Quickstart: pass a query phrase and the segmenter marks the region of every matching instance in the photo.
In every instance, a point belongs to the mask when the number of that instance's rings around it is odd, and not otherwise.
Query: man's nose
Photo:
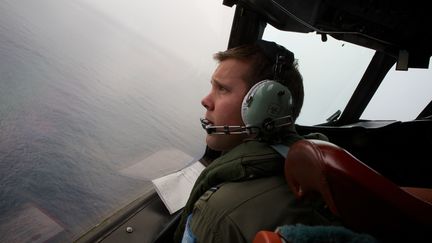
[[[206,108],[208,110],[213,110],[214,108],[214,104],[211,97],[211,94],[208,94],[208,95],[204,97],[201,101],[202,106]]]

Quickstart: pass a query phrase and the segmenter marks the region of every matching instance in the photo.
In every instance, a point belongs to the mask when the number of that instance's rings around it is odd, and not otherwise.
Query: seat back
[[[285,176],[290,187],[297,197],[302,197],[312,192],[320,194],[332,212],[339,217],[346,226],[357,231],[371,234],[381,238],[396,237],[410,234],[414,228],[416,232],[425,232],[432,229],[432,203],[425,200],[431,195],[431,190],[422,190],[422,197],[416,197],[413,190],[405,190],[384,177],[343,149],[331,143],[318,140],[302,140],[291,146],[285,164]],[[429,193],[428,197],[424,195]]]

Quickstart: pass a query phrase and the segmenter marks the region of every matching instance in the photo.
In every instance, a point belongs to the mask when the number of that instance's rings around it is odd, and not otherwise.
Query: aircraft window
[[[179,168],[190,162],[201,157],[205,149],[204,134],[199,119],[204,112],[199,100],[208,92],[208,81],[216,64],[212,59],[212,53],[226,48],[234,9],[222,7],[220,1],[140,1],[104,0],[43,0],[39,1],[0,1],[0,219],[0,242],[69,242],[150,189],[150,179]]]
[[[299,33],[281,32],[268,24],[264,33],[263,39],[274,41],[284,46],[288,49],[294,52],[299,64],[299,69],[303,76],[305,92],[305,96],[303,108],[297,122],[303,125],[313,125],[326,122],[326,119],[335,113],[335,111],[344,109],[374,54],[373,50],[361,47],[337,40],[329,36],[326,42],[321,42],[321,36],[314,33],[303,34]]]
[[[432,100],[432,96],[431,92],[432,88],[432,69],[410,69],[407,71],[398,71],[393,67],[392,67],[368,105],[361,117],[362,119],[377,120],[394,120],[407,121],[415,119],[428,104]]]

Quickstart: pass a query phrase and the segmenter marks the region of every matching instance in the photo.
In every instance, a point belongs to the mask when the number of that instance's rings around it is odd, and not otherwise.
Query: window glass
[[[211,73],[215,65],[211,54],[226,48],[234,9],[222,6],[221,1],[162,1],[84,0],[77,1],[61,0],[20,1],[8,0],[0,2],[0,213],[0,242],[70,242],[87,230],[152,188],[150,180],[163,174],[176,170],[201,157],[205,148],[205,132],[200,129],[199,118],[205,113],[199,101],[207,92]]]
[[[326,42],[321,42],[321,36],[314,33],[300,33],[282,32],[269,25],[266,28],[263,39],[274,41],[293,51],[299,64],[299,70],[303,76],[305,93],[304,104],[297,123],[304,125],[313,125],[326,122],[326,119],[339,110],[343,111],[350,98],[368,65],[374,53],[373,50],[361,47],[348,43],[336,40],[329,36]]]
[[[432,73],[431,69],[410,69],[407,71],[397,71],[394,66],[388,73],[375,94],[368,105],[361,117],[362,119],[379,120],[395,120],[406,121],[415,119],[428,104],[432,99]]]

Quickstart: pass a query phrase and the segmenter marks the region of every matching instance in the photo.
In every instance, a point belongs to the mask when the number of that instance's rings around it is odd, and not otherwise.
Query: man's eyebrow
[[[212,79],[211,78],[210,83],[214,84],[213,83],[218,86],[225,87],[225,85],[224,85],[220,82],[218,80]]]

